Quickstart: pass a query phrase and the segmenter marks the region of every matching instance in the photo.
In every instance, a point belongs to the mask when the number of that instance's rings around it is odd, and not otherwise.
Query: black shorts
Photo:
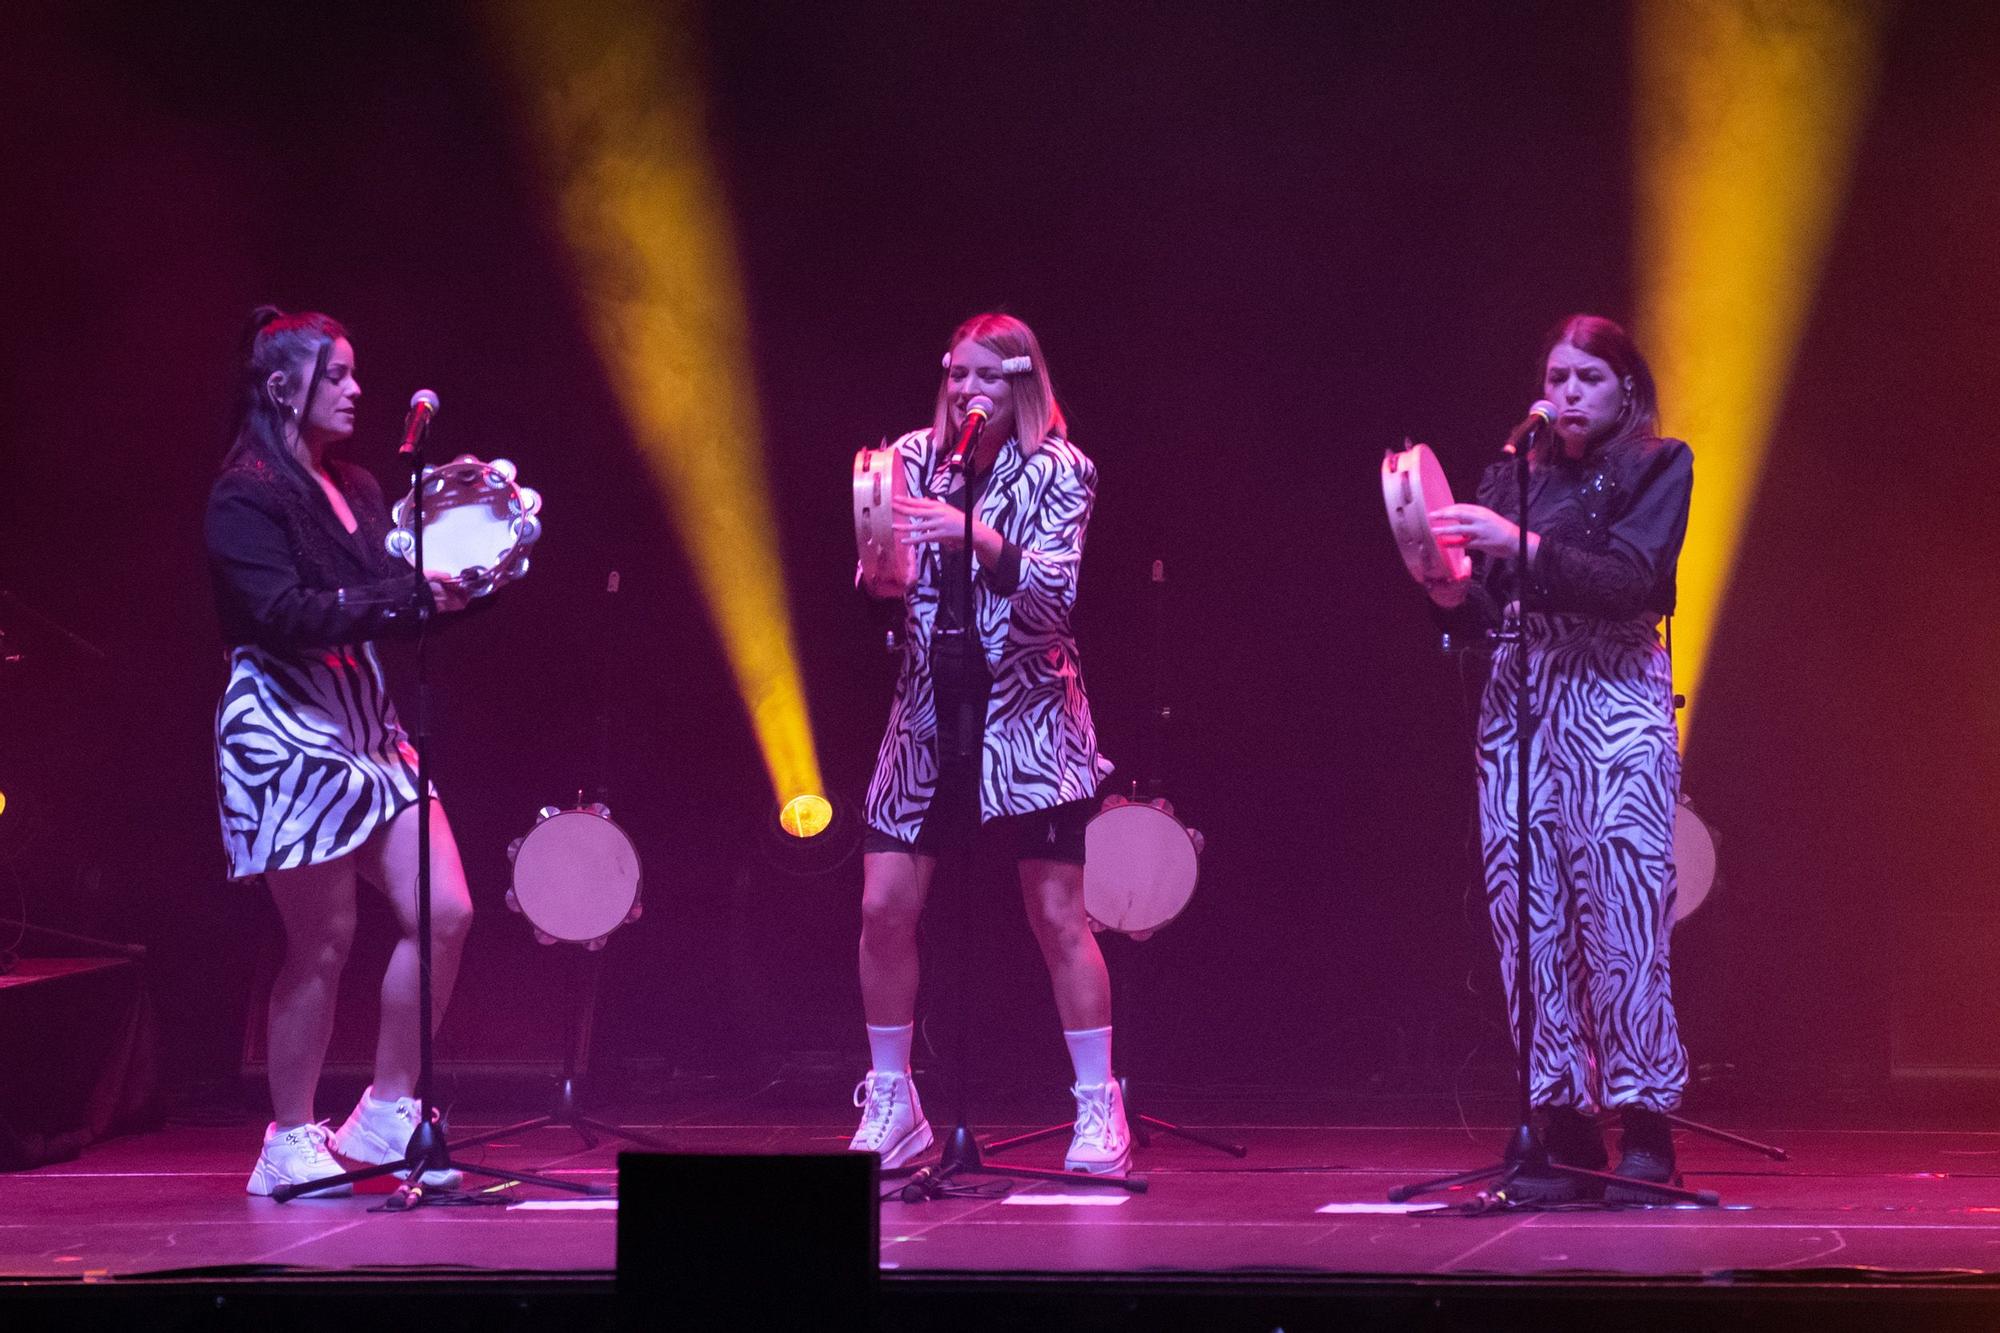
[[[1078,865],[1085,864],[1085,829],[1098,810],[1097,800],[1079,800],[1024,814],[999,817],[980,826],[978,847],[997,850],[1014,860],[1039,859]],[[870,826],[863,835],[864,853],[897,852],[939,856],[950,815],[949,802],[935,801],[925,817],[914,842],[908,842]]]

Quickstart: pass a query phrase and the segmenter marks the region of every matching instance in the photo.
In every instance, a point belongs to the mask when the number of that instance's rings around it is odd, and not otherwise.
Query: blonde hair
[[[1033,454],[1048,437],[1065,437],[1066,423],[1056,399],[1041,348],[1032,330],[1020,319],[1003,313],[987,312],[968,319],[953,332],[946,349],[946,368],[937,393],[932,427],[934,443],[946,441],[950,432],[950,391],[949,358],[951,350],[970,337],[1002,358],[1027,357],[1028,369],[1008,374],[1014,418],[1014,434],[1025,453]]]

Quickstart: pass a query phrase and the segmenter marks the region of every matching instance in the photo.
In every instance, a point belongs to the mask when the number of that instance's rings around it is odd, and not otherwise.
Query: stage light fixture
[[[1677,687],[1689,700],[1682,733],[1684,747],[1699,700],[1700,684],[1769,445],[1834,227],[1840,218],[1850,170],[1877,67],[1879,9],[1853,0],[1640,0],[1634,9],[1638,337],[1652,357],[1664,407],[1663,431],[1692,441],[1697,459],[1689,534],[1679,565],[1679,612],[1674,623]]]
[[[686,548],[779,799],[823,789],[785,595],[752,369],[748,323],[725,192],[708,152],[695,6],[684,0],[652,5],[622,0],[567,6],[512,0],[486,11],[504,61],[525,94],[522,100],[595,345],[624,409],[629,428]]]
[[[824,796],[808,793],[793,797],[780,808],[778,819],[782,831],[796,838],[809,839],[823,834],[832,822],[834,812],[831,804]]]
[[[826,874],[848,862],[859,847],[863,829],[858,804],[835,794],[803,793],[766,809],[756,841],[766,862],[787,874],[805,878]]]

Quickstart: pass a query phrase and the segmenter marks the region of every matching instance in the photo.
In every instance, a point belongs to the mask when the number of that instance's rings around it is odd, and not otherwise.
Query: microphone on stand
[[[1554,404],[1545,399],[1535,402],[1524,420],[1511,432],[1501,451],[1511,457],[1522,444],[1531,444],[1538,432],[1553,423],[1557,414]]]
[[[415,453],[430,422],[439,409],[439,398],[432,390],[420,389],[411,398],[399,454],[406,456]]]
[[[949,470],[962,470],[972,450],[976,447],[984,427],[994,410],[994,405],[988,397],[981,395],[973,398],[967,405],[965,417],[956,446],[948,459],[947,466]]]

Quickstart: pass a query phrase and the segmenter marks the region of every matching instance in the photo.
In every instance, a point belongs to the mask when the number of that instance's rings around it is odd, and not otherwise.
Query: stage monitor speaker
[[[879,1161],[873,1154],[767,1155],[695,1155],[628,1153],[618,1157],[617,1291],[627,1314],[663,1328],[868,1327],[874,1323],[879,1266]]]

